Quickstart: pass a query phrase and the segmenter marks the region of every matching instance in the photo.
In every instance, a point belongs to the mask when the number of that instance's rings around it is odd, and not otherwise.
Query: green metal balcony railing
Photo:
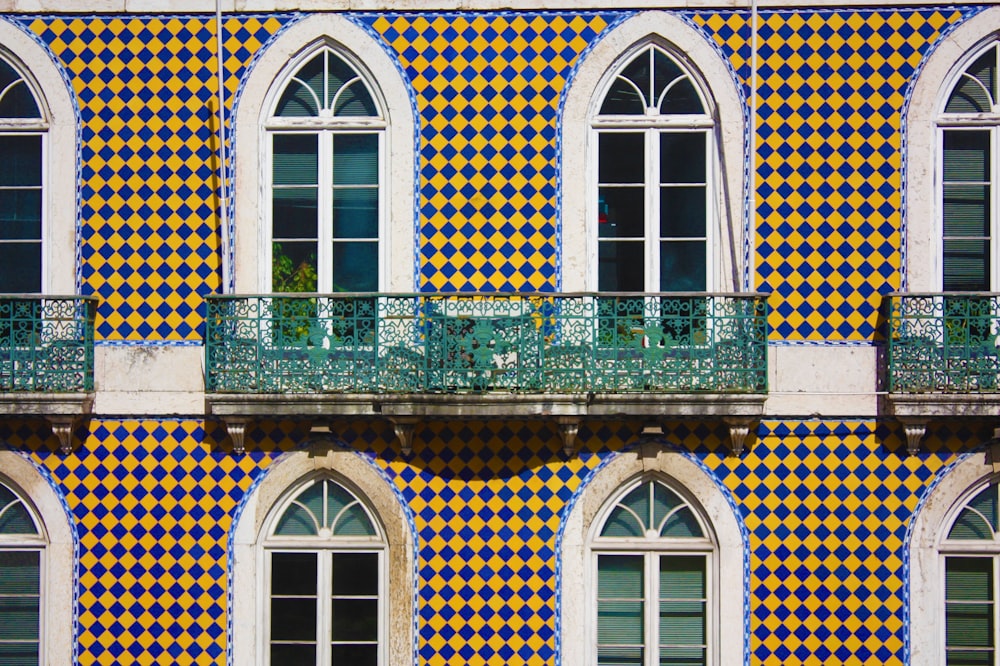
[[[995,393],[1000,392],[1000,294],[944,292],[929,294],[889,294],[888,377],[889,391],[895,393]]]
[[[766,300],[759,294],[378,294],[210,296],[207,300],[206,382],[209,393],[443,393],[492,391],[514,393],[690,393],[694,392],[761,393],[766,391]]]
[[[0,392],[31,392],[64,393],[93,391],[94,327],[96,300],[90,297],[72,296],[52,296],[32,294],[0,295]]]

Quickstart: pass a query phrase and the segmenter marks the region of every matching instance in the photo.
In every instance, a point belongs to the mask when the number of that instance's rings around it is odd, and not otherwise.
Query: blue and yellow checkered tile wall
[[[873,338],[882,293],[900,286],[901,109],[913,74],[929,47],[973,9],[951,8],[890,11],[763,12],[760,19],[759,119],[754,145],[758,207],[754,222],[753,287],[773,291],[772,337],[795,341],[865,341]],[[215,38],[212,18],[202,17],[111,17],[18,19],[49,47],[70,78],[81,112],[82,290],[101,296],[97,336],[103,341],[200,341],[202,296],[220,288]],[[420,204],[415,225],[420,239],[417,284],[425,290],[537,290],[557,287],[560,220],[556,219],[557,122],[559,98],[580,54],[629,13],[349,14],[374,33],[401,66],[414,92],[419,129]],[[224,35],[226,97],[230,105],[253,59],[294,15],[227,16]],[[750,72],[749,16],[747,12],[683,13],[729,59],[749,98]]]
[[[925,454],[908,457],[900,433],[875,428],[873,422],[763,423],[741,460],[727,455],[726,432],[697,424],[674,423],[659,440],[697,459],[730,495],[746,526],[749,540],[749,639],[753,664],[816,663],[902,664],[906,661],[904,536],[907,523],[932,479],[961,452],[993,433],[937,430],[929,435]],[[79,452],[64,457],[42,424],[5,424],[0,438],[48,471],[67,500],[79,538],[79,663],[222,664],[226,653],[227,539],[236,505],[278,456],[304,442],[308,429],[295,423],[259,423],[248,429],[246,455],[233,455],[219,426],[198,421],[95,421],[79,432]],[[635,444],[635,428],[610,422],[582,429],[580,455],[566,459],[557,431],[544,424],[469,422],[419,426],[411,458],[400,456],[388,424],[343,428],[335,437],[382,470],[413,514],[417,539],[417,646],[420,664],[553,664],[556,655],[557,533],[571,502],[602,462]]]

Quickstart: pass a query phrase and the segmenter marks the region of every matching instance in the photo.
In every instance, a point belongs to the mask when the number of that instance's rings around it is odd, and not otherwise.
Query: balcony
[[[953,419],[972,420],[996,420],[1000,401],[1000,294],[944,292],[931,294],[895,293],[888,296],[889,306],[887,352],[887,401],[891,414],[905,425],[910,451],[916,451],[929,421]]]
[[[765,298],[755,294],[492,294],[376,294],[209,296],[206,335],[206,381],[208,410],[227,422],[238,446],[240,424],[254,418],[292,416],[321,420],[339,417],[377,417],[392,420],[403,443],[413,423],[426,418],[546,418],[555,420],[569,439],[584,418],[625,418],[651,421],[687,417],[723,418],[742,427],[761,414],[767,388]]]
[[[64,451],[69,449],[73,420],[89,412],[93,404],[94,328],[96,300],[88,297],[17,294],[0,296],[0,415],[45,417],[60,440]]]

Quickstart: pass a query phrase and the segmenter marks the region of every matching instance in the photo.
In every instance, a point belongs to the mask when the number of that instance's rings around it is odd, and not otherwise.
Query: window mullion
[[[320,550],[317,557],[318,571],[317,589],[318,593],[317,624],[316,630],[317,634],[317,666],[323,666],[331,663],[332,615],[332,556],[330,550]]]
[[[659,586],[658,567],[660,554],[656,553],[646,553],[645,558],[646,563],[645,614],[646,631],[645,640],[646,645],[645,658],[647,666],[657,666],[659,662],[659,636],[657,619],[659,614]]]
[[[996,127],[991,127],[990,132],[990,139],[989,184],[990,191],[988,198],[990,205],[988,234],[989,232],[990,290],[997,290],[999,281],[997,262],[998,257],[997,246],[997,210],[998,206],[997,189],[997,171],[998,149],[998,133]]]
[[[333,268],[332,264],[333,246],[332,214],[333,178],[333,133],[327,130],[319,131],[318,156],[319,177],[317,206],[318,210],[317,291],[321,293],[329,293],[333,291],[332,282]]]
[[[660,179],[660,132],[654,128],[646,131],[646,158],[648,162],[646,170],[646,208],[649,212],[646,217],[646,254],[648,267],[645,282],[647,292],[660,292],[660,244],[659,239],[660,199],[659,195]]]

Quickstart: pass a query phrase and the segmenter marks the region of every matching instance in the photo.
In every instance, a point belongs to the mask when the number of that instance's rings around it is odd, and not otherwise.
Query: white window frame
[[[229,537],[233,565],[229,583],[231,606],[228,643],[231,647],[227,662],[229,666],[265,666],[268,652],[262,629],[266,615],[263,609],[269,606],[270,581],[264,553],[274,544],[294,544],[296,540],[283,537],[281,541],[268,541],[270,521],[283,513],[281,507],[300,491],[304,482],[324,476],[347,488],[361,501],[379,532],[383,562],[380,592],[383,632],[380,636],[381,664],[385,666],[413,666],[416,661],[416,651],[415,528],[388,481],[360,456],[325,437],[307,442],[304,449],[284,454],[270,468],[235,517]],[[376,551],[375,542],[359,539],[353,543],[358,548]],[[350,541],[338,539],[337,549]]]
[[[753,232],[748,230],[750,214],[745,203],[747,194],[746,107],[737,88],[731,67],[697,30],[673,14],[661,11],[644,11],[633,16],[603,35],[577,67],[567,90],[560,120],[561,168],[560,172],[561,270],[561,290],[597,292],[597,252],[596,159],[597,147],[592,123],[613,74],[634,54],[652,43],[664,49],[681,65],[704,100],[705,116],[711,120],[709,157],[705,163],[710,189],[706,231],[712,239],[706,253],[706,290],[741,291],[746,261],[752,261]]]
[[[0,19],[0,57],[7,61],[22,77],[34,96],[41,116],[40,120],[10,120],[0,123],[0,133],[37,134],[42,135],[41,294],[70,295],[78,292],[78,243],[77,220],[78,165],[77,106],[62,74],[53,61],[51,55],[19,28],[4,19]]]
[[[618,455],[586,483],[578,492],[557,543],[562,563],[557,605],[562,611],[559,621],[559,640],[561,664],[596,665],[596,566],[595,543],[600,552],[605,552],[594,535],[617,500],[643,480],[658,479],[689,504],[709,539],[674,539],[677,554],[705,553],[709,542],[714,544],[715,555],[706,566],[707,583],[713,586],[707,609],[706,637],[712,642],[708,652],[712,666],[743,666],[748,647],[745,632],[749,590],[743,573],[747,551],[746,538],[734,505],[727,501],[720,486],[707,475],[704,469],[683,454],[655,442],[646,442],[632,450]],[[616,538],[617,549],[626,552],[629,540]],[[723,626],[727,632],[726,640],[720,639]],[[648,549],[648,542],[640,540],[643,549]]]
[[[272,555],[276,552],[308,552],[317,554],[317,665],[330,663],[330,641],[323,638],[329,635],[332,616],[331,604],[332,584],[330,573],[333,554],[340,552],[368,552],[377,554],[379,563],[378,598],[378,665],[386,664],[387,613],[386,592],[386,547],[383,529],[362,496],[351,484],[328,473],[319,473],[306,478],[290,489],[285,498],[272,510],[260,548],[260,564],[264,573],[260,597],[264,602],[259,605],[261,636],[260,652],[264,666],[270,666],[270,615],[272,564]],[[300,493],[313,484],[322,483],[327,479],[342,486],[358,500],[377,533],[373,537],[302,536],[275,536],[273,532],[277,523]]]
[[[418,257],[416,252],[418,196],[414,165],[416,141],[413,96],[396,63],[368,32],[351,20],[337,13],[318,13],[306,17],[284,30],[257,60],[247,78],[235,108],[235,212],[234,223],[235,293],[271,293],[270,248],[263,240],[270,237],[270,145],[266,127],[278,127],[270,124],[271,112],[284,86],[282,82],[321,47],[328,46],[363,74],[374,99],[382,110],[384,126],[380,159],[380,197],[382,233],[379,244],[383,267],[379,290],[398,292],[416,291]],[[284,128],[294,127],[294,121]]]
[[[77,602],[77,591],[74,576],[75,531],[70,528],[71,520],[64,502],[37,469],[25,458],[11,451],[0,450],[0,481],[22,500],[35,521],[40,535],[27,538],[13,535],[0,539],[0,549],[36,549],[40,551],[40,594],[39,665],[76,663],[77,639],[74,620]]]
[[[706,584],[705,614],[706,664],[713,665],[718,663],[720,636],[716,620],[719,609],[716,582],[719,578],[718,565],[718,548],[713,538],[711,527],[706,521],[700,509],[683,490],[660,476],[647,474],[639,477],[622,487],[607,501],[598,518],[593,524],[590,539],[590,563],[592,575],[590,582],[592,593],[592,643],[589,647],[594,658],[586,664],[596,664],[598,652],[597,632],[598,588],[598,559],[600,555],[620,555],[642,557],[644,564],[644,606],[645,666],[657,666],[659,662],[658,606],[660,597],[657,572],[660,557],[669,555],[686,556],[700,556],[705,558]],[[636,488],[650,482],[662,484],[683,500],[694,515],[706,538],[681,538],[650,535],[643,539],[615,537],[601,537],[599,533],[616,505]]]
[[[324,40],[305,51],[289,63],[285,73],[274,85],[265,107],[271,110],[262,127],[265,170],[262,175],[267,201],[263,211],[264,220],[261,236],[260,255],[262,259],[260,293],[272,293],[272,252],[273,208],[271,204],[273,195],[273,137],[298,133],[317,136],[318,179],[317,218],[318,227],[317,254],[317,293],[333,293],[333,222],[332,218],[333,166],[329,158],[333,153],[333,136],[340,134],[355,133],[378,134],[378,291],[384,290],[386,282],[387,243],[383,242],[387,237],[385,207],[387,174],[385,102],[378,93],[371,76],[354,57]],[[377,118],[332,117],[327,109],[322,109],[318,117],[282,117],[273,115],[276,105],[300,68],[325,51],[329,51],[356,70],[380,113]],[[338,242],[352,242],[352,238]]]

